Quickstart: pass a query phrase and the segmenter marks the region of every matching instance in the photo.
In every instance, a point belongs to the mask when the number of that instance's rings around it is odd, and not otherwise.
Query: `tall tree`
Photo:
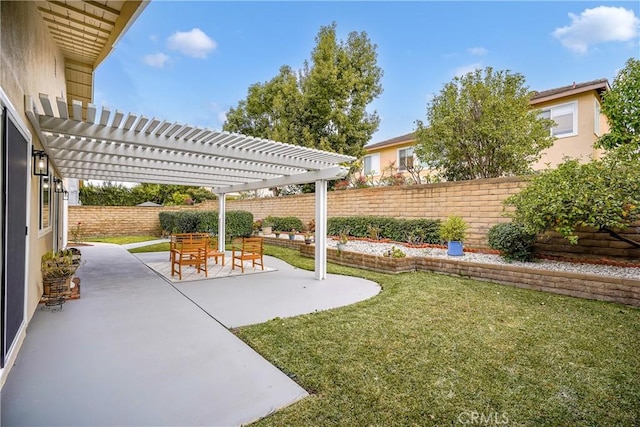
[[[491,67],[454,78],[437,94],[427,109],[427,123],[417,120],[417,138],[416,155],[448,180],[460,180],[497,177],[528,173],[531,169],[531,164],[539,159],[543,150],[551,146],[553,141],[549,131],[552,121],[539,118],[536,112],[530,109],[530,95],[523,76],[506,71],[494,71]]]
[[[350,32],[345,43],[336,38],[336,24],[320,28],[310,61],[306,61],[302,70],[296,75],[289,66],[283,66],[278,75],[268,82],[255,84],[250,87],[246,99],[240,101],[237,107],[230,110],[223,128],[225,130],[356,156],[364,155],[364,147],[378,127],[379,119],[376,112],[370,113],[365,108],[383,91],[380,82],[382,71],[377,65],[376,45],[372,44],[365,33]]]
[[[640,59],[630,58],[614,80],[611,90],[603,94],[602,111],[607,116],[610,127],[610,132],[604,135],[597,141],[596,146],[609,149],[623,145],[629,145],[636,148],[640,148]]]
[[[289,66],[282,66],[277,76],[265,83],[255,83],[249,87],[247,98],[240,101],[236,108],[231,108],[227,115],[226,122],[223,127],[226,131],[235,132],[257,137],[271,139],[288,143],[294,139],[296,125],[299,120],[299,112],[302,96],[299,88],[297,76]]]

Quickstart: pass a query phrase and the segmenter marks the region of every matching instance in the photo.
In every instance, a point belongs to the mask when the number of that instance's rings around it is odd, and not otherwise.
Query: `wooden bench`
[[[237,265],[244,274],[244,261],[252,261],[252,268],[259,264],[264,271],[263,254],[263,238],[259,237],[251,237],[247,238],[243,238],[240,246],[232,245],[232,271]],[[236,265],[236,261],[240,262]]]
[[[184,241],[189,241],[206,240],[210,239],[210,235],[207,233],[177,233],[170,236],[170,260],[173,261],[172,255],[173,253],[173,249],[175,249],[179,243],[181,243]]]
[[[194,240],[188,240],[184,240],[176,243],[174,248],[171,251],[171,275],[173,276],[177,272],[181,281],[182,277],[182,265],[194,266],[198,272],[204,271],[206,277],[208,277],[207,255],[208,239]]]

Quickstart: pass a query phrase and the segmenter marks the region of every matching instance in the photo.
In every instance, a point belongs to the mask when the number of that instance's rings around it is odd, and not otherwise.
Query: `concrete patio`
[[[77,271],[81,280],[81,299],[65,303],[60,313],[38,309],[29,325],[25,342],[3,389],[1,419],[3,426],[188,425],[231,426],[249,423],[307,396],[307,392],[233,335],[227,328],[262,322],[277,317],[286,317],[346,305],[372,297],[381,289],[375,284],[358,278],[330,275],[326,281],[315,281],[312,272],[299,270],[277,259],[266,257],[265,264],[276,271],[171,284],[144,264],[163,257],[168,258],[168,253],[130,254],[120,246],[104,244],[80,248],[86,264]]]

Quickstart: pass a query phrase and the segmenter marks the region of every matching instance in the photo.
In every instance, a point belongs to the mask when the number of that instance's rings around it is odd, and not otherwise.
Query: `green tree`
[[[609,149],[623,145],[629,145],[636,148],[640,148],[640,59],[630,58],[614,80],[611,90],[604,93],[602,104],[602,111],[607,116],[610,127],[610,132],[604,135],[596,142],[596,146]]]
[[[288,65],[281,67],[278,75],[268,82],[255,84],[250,87],[246,99],[240,101],[236,107],[230,109],[223,130],[336,152],[359,157],[364,154],[364,147],[378,127],[380,119],[375,112],[367,113],[367,107],[382,91],[380,83],[382,71],[377,65],[376,45],[372,44],[365,33],[350,32],[346,41],[339,41],[336,36],[336,23],[321,28],[316,38],[316,45],[309,61],[305,61],[303,69],[296,75]]]
[[[351,32],[348,36],[346,42],[337,39],[335,22],[330,26],[321,27],[316,39],[316,45],[311,56],[311,62],[306,62],[301,75],[301,87],[303,92],[301,114],[301,133],[297,136],[304,141],[304,145],[357,157],[364,155],[364,146],[378,128],[380,120],[376,112],[368,113],[366,107],[383,92],[380,82],[383,72],[377,65],[377,46],[371,43],[365,32]]]
[[[138,184],[131,188],[109,182],[106,182],[102,185],[97,186],[91,184],[83,186],[80,190],[80,199],[83,205],[108,206],[132,206],[149,201],[164,205],[169,205],[184,204],[188,199],[197,204],[208,199],[215,199],[216,196],[210,191],[201,187],[193,187],[177,185],[166,185],[146,183]]]
[[[619,234],[619,230],[630,226],[640,218],[640,154],[629,147],[620,147],[607,153],[603,160],[596,160],[581,165],[577,159],[566,160],[555,169],[548,169],[532,179],[530,183],[520,192],[505,200],[505,205],[517,208],[511,215],[516,223],[522,224],[527,232],[537,234],[550,230],[558,232],[574,244],[579,241],[575,231],[580,227],[593,227],[635,247],[640,248],[640,244]]]
[[[530,109],[530,95],[523,76],[505,71],[496,72],[488,66],[484,71],[480,70],[455,78],[444,86],[440,93],[434,97],[427,110],[427,123],[417,120],[417,156],[431,168],[440,172],[441,176],[448,180],[460,180],[497,177],[530,173],[532,162],[539,160],[542,151],[554,143],[549,131],[552,121],[539,118],[536,111]]]
[[[107,181],[100,185],[87,184],[81,187],[79,191],[79,198],[83,205],[108,206],[127,206],[134,205],[130,189],[121,184],[117,184]]]
[[[283,66],[276,77],[266,83],[255,83],[249,87],[247,98],[240,101],[237,107],[229,110],[223,130],[284,142],[292,142],[295,138],[295,129],[300,118],[299,113],[302,96],[299,88],[297,76],[289,66]]]

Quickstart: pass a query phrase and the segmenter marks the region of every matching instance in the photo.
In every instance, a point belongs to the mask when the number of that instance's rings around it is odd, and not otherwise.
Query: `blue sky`
[[[283,64],[299,69],[310,56],[319,27],[336,22],[338,35],[344,40],[350,31],[364,31],[377,47],[378,64],[383,70],[383,94],[369,107],[380,115],[382,123],[370,142],[377,142],[413,131],[416,119],[424,119],[429,99],[456,75],[487,66],[523,74],[531,90],[542,90],[602,78],[612,79],[629,57],[640,58],[640,2],[539,1],[535,2],[434,2],[365,2],[279,2],[165,1],[155,0],[150,3],[118,43],[115,50],[98,68],[95,75],[95,103],[128,112],[221,130],[226,111],[245,98],[250,84],[271,80]]]

